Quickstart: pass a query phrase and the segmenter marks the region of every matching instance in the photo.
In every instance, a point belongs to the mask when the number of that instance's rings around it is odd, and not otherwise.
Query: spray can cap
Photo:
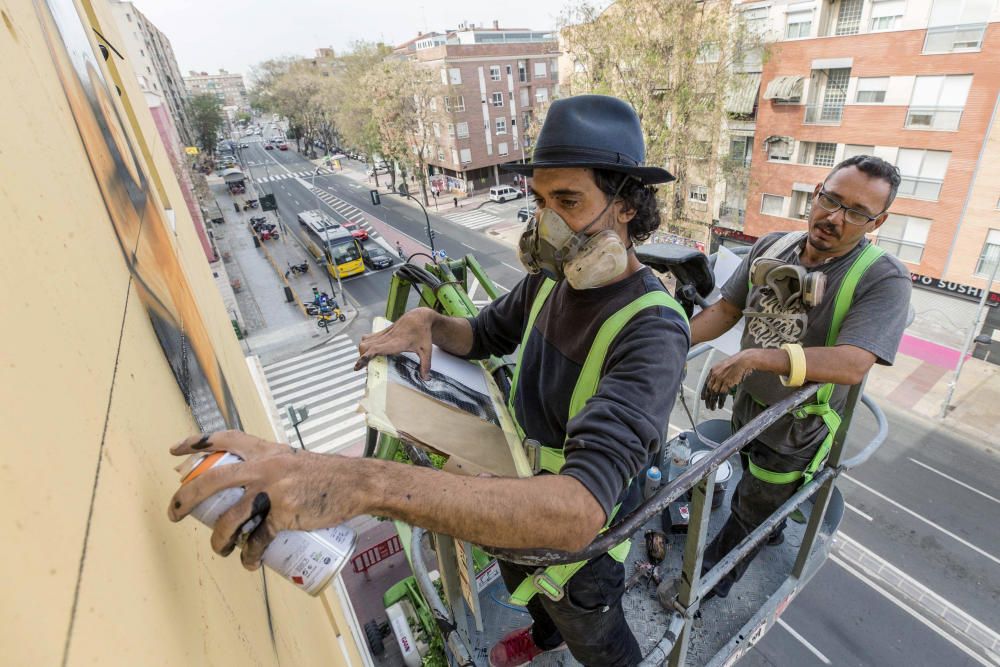
[[[647,479],[654,480],[660,480],[662,476],[661,472],[657,466],[651,466],[647,472]]]
[[[681,432],[678,436],[678,440],[681,441],[685,441],[687,440],[687,436],[686,432]]]

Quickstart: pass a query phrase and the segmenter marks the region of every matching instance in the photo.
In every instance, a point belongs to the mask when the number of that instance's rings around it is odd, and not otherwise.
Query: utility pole
[[[950,405],[963,367],[983,318],[993,283],[996,279],[1000,268],[1000,254],[997,255],[990,277],[985,286],[972,324],[969,329],[958,361],[954,373],[954,377],[948,386],[948,390],[939,414],[940,418],[946,417],[951,407]]]

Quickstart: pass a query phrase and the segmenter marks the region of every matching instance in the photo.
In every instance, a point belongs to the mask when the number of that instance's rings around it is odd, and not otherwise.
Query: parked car
[[[369,168],[367,172],[367,176],[371,177],[377,174],[381,175],[385,174],[389,174],[389,167],[386,165],[380,165],[373,168]]]
[[[369,239],[368,233],[358,222],[346,220],[340,225],[345,229],[349,231],[355,239],[363,241]]]
[[[287,151],[288,149],[288,145],[286,142],[282,142],[278,144],[278,149],[282,151]]]
[[[494,186],[490,188],[489,195],[489,200],[495,202],[505,202],[512,199],[516,199],[522,197],[524,193],[520,190],[511,186]]]
[[[245,149],[249,148],[249,144],[247,143],[241,143],[239,147],[241,148],[239,149]]]
[[[536,210],[536,206],[527,206],[519,209],[517,213],[517,217],[519,221],[527,222],[529,218],[535,214]]]
[[[391,255],[380,246],[372,246],[362,251],[362,257],[365,265],[372,270],[386,268],[392,266],[395,261]]]
[[[268,141],[265,145],[265,150],[272,150],[274,149],[274,145],[272,142]]]

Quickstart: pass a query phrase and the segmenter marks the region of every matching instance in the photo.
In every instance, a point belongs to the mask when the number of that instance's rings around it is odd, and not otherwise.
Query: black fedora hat
[[[626,102],[615,97],[600,95],[580,95],[556,100],[550,106],[536,142],[531,163],[503,165],[505,170],[530,176],[535,168],[594,168],[629,174],[645,184],[667,183],[676,179],[666,169],[642,166],[645,156],[644,140],[639,119],[633,108]]]

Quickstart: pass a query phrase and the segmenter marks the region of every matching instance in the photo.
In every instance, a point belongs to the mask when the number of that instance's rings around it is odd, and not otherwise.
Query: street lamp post
[[[334,261],[329,241],[329,227],[324,223],[324,232],[326,248],[324,254],[328,262],[327,275],[330,285],[331,293],[333,291],[335,298],[339,290],[340,299],[345,300],[344,297],[340,273],[339,269]],[[315,179],[319,172],[319,168],[316,168],[311,177],[311,185],[316,203],[317,212],[321,212],[320,207],[320,201],[315,183]],[[334,290],[332,280],[330,275],[329,266],[333,266],[336,274],[338,290]]]

